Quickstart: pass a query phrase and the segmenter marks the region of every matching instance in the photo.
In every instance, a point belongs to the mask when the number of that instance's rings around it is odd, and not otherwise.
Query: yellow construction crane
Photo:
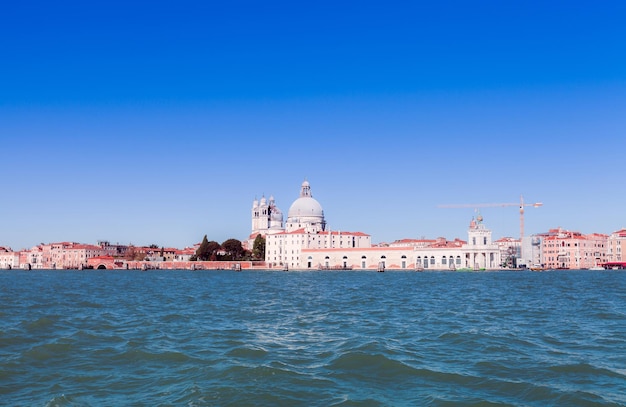
[[[500,207],[519,206],[520,220],[520,243],[524,236],[524,209],[526,206],[539,207],[544,204],[540,202],[534,203],[525,203],[522,195],[520,195],[520,203],[492,203],[470,204],[452,204],[440,205],[437,207],[446,208],[470,208],[493,207]]]

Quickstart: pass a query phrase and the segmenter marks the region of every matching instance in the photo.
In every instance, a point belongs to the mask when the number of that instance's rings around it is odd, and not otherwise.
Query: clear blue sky
[[[0,123],[2,191],[0,198],[0,245],[20,249],[44,242],[109,240],[113,242],[183,247],[199,242],[206,233],[211,240],[244,239],[249,234],[252,199],[273,194],[285,215],[306,177],[332,229],[367,232],[375,242],[414,237],[464,237],[474,209],[441,209],[438,204],[491,202],[542,201],[544,207],[526,211],[526,235],[558,227],[584,232],[610,233],[626,225],[624,155],[626,138],[626,2],[528,1],[220,2],[182,1],[170,2],[59,2],[15,1],[4,4],[0,16]],[[484,208],[481,212],[496,238],[519,235],[518,208]]]

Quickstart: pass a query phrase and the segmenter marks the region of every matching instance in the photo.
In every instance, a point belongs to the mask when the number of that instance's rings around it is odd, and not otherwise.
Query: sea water
[[[626,406],[626,271],[489,272],[333,271],[297,272],[271,271],[0,271],[0,406],[506,406]]]

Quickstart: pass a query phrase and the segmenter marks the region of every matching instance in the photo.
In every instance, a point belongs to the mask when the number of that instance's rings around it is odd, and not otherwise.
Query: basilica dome
[[[313,217],[323,217],[323,210],[321,206],[318,201],[313,198],[309,196],[310,197],[301,197],[297,199],[293,203],[289,209],[288,214],[288,218]]]
[[[323,209],[318,201],[312,197],[309,181],[304,181],[301,186],[300,197],[294,201],[289,209],[287,222],[290,224],[291,228],[302,227],[306,224],[318,225],[325,225]]]

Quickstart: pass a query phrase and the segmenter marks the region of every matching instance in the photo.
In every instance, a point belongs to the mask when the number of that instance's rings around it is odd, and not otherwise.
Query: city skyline
[[[626,143],[626,57],[623,53],[625,4],[610,1],[592,7],[582,2],[554,3],[529,2],[516,6],[496,2],[423,4],[410,2],[296,5],[284,2],[219,4],[183,1],[173,6],[145,3],[7,4],[0,28],[6,62],[0,66],[0,137],[3,146],[0,245],[19,250],[44,242],[72,241],[90,243],[100,240],[129,244],[183,247],[199,242],[206,233],[211,240],[245,239],[250,232],[250,211],[253,199],[273,195],[284,214],[297,197],[302,179],[308,179],[332,229],[368,233],[374,243],[405,238],[464,237],[474,209],[437,208],[442,204],[506,202],[543,202],[541,208],[525,208],[525,235],[540,233],[556,227],[588,233],[609,234],[626,226],[626,215],[618,198],[625,184],[619,166]],[[519,213],[516,207],[480,208],[494,238],[519,236]]]

